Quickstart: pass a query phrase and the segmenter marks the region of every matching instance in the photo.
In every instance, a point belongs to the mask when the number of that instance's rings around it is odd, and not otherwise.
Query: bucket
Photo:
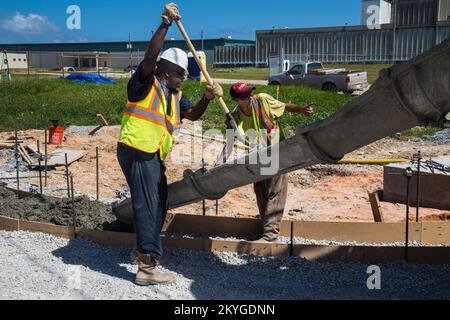
[[[48,127],[49,133],[49,144],[52,145],[61,145],[63,141],[64,132],[64,128],[63,127],[51,126],[52,127]]]

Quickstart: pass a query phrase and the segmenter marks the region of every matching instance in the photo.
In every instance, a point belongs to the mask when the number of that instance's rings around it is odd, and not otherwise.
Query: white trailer
[[[7,70],[9,65],[9,69],[27,69],[28,67],[28,62],[26,53],[20,53],[0,52],[0,70]]]

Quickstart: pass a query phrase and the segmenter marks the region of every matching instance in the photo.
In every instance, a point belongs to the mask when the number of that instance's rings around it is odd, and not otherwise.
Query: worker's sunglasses
[[[188,73],[186,71],[182,70],[177,70],[179,71],[175,71],[177,72],[175,73],[177,77],[179,77],[181,79],[186,80],[188,77]]]

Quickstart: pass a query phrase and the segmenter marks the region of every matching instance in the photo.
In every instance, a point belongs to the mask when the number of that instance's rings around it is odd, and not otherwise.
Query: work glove
[[[313,109],[314,103],[311,103],[305,106],[304,107],[304,113],[306,116],[310,116],[313,115],[314,111],[314,107]]]
[[[212,100],[216,97],[223,97],[223,92],[222,88],[218,83],[214,82],[213,81],[213,85],[206,85],[206,88],[205,95],[208,100]]]
[[[164,11],[161,16],[165,24],[171,25],[173,21],[182,19],[179,13],[178,6],[174,3],[170,3],[165,6]]]

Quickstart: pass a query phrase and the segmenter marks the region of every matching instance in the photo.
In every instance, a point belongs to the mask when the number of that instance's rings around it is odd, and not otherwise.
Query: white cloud
[[[18,12],[15,15],[8,18],[3,21],[0,21],[0,28],[7,31],[19,34],[27,34],[34,35],[49,32],[53,33],[58,31],[58,27],[46,17],[37,14],[31,13],[27,15],[23,15]]]

